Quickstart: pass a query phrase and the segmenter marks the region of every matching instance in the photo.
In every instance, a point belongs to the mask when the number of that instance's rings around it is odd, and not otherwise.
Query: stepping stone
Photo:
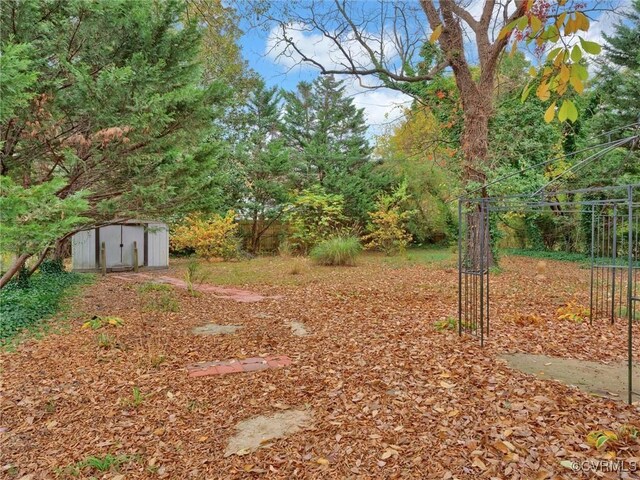
[[[257,416],[250,419],[239,422],[236,427],[236,434],[230,438],[224,454],[225,458],[232,455],[245,455],[258,449],[270,440],[282,438],[295,433],[308,426],[312,418],[311,412],[304,410],[287,410],[270,415]]]
[[[309,335],[309,333],[304,324],[300,322],[295,321],[291,321],[286,323],[291,329],[293,335],[296,336],[301,337]]]
[[[196,335],[217,335],[232,334],[243,327],[239,325],[229,325],[207,324],[207,325],[196,327],[192,329],[192,333]]]
[[[197,363],[186,367],[190,377],[197,377],[215,375],[224,375],[230,373],[248,372],[279,368],[290,365],[292,363],[289,357],[283,355],[279,356],[255,357],[239,360],[218,361]]]

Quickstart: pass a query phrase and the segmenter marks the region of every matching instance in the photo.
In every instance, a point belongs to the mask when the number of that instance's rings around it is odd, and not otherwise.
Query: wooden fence
[[[261,236],[259,241],[258,248],[256,253],[274,253],[278,252],[280,244],[286,237],[287,233],[287,225],[280,222],[273,222]],[[243,250],[250,251],[251,243],[251,238],[252,222],[249,220],[242,220],[238,222],[238,232]],[[258,222],[258,232],[264,228],[264,223]]]

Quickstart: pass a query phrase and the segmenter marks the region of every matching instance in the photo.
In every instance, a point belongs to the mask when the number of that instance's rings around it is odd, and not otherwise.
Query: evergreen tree
[[[588,128],[592,137],[602,142],[619,138],[624,138],[637,133],[640,120],[640,0],[634,0],[624,20],[615,26],[611,34],[604,34],[605,41],[604,52],[599,61],[600,67],[591,97],[591,108],[593,116],[588,123]],[[590,185],[625,184],[640,182],[640,155],[637,142],[614,150],[601,159],[591,163],[587,169],[583,169],[584,184]]]
[[[206,85],[201,82],[202,69],[198,59],[202,28],[201,24],[181,22],[185,5],[180,1],[142,2],[135,0],[113,0],[106,2],[44,2],[36,0],[6,0],[0,12],[0,29],[3,33],[0,44],[3,72],[3,107],[0,117],[0,175],[7,177],[29,197],[35,186],[55,181],[58,189],[37,189],[38,195],[51,191],[60,201],[80,193],[87,203],[86,210],[74,212],[86,219],[85,226],[142,215],[163,217],[172,213],[210,183],[210,156],[198,155],[198,145],[223,105],[224,86],[218,83]],[[4,68],[8,65],[12,83],[5,83]],[[12,91],[10,103],[4,104],[4,90]],[[38,252],[18,251],[18,259]],[[43,205],[60,205],[53,199]],[[42,247],[41,241],[27,244]],[[40,228],[50,227],[45,221]]]
[[[244,117],[239,129],[240,140],[238,148],[239,176],[243,186],[239,209],[251,220],[251,236],[250,249],[253,253],[258,250],[261,237],[273,223],[281,217],[286,203],[289,199],[289,193],[293,186],[293,174],[288,153],[282,133],[280,114],[281,93],[277,87],[267,88],[261,80],[252,91],[248,101]]]
[[[319,184],[329,193],[342,195],[345,199],[345,214],[355,220],[364,224],[367,218],[367,214],[373,207],[376,192],[388,182],[376,171],[370,156],[372,150],[366,137],[367,127],[363,110],[355,107],[352,99],[346,96],[344,82],[336,80],[332,75],[318,77],[313,83],[301,82],[295,93],[285,93],[286,102],[284,120],[287,141],[297,154],[297,167],[306,185]]]
[[[598,101],[593,126],[595,130],[606,131],[623,126],[640,122],[640,0],[633,0],[631,10],[626,16],[625,21],[616,25],[611,35],[603,34],[606,42],[596,85],[596,94]]]

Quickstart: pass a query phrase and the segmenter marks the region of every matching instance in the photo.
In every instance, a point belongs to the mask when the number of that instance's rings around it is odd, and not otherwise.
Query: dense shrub
[[[50,317],[58,312],[62,301],[68,293],[69,288],[89,278],[88,276],[75,273],[62,272],[56,273],[39,272],[31,276],[27,287],[21,287],[17,280],[13,280],[0,291],[0,344],[4,344],[23,329],[37,324],[40,320]]]
[[[235,214],[231,210],[226,216],[214,215],[206,216],[198,214],[189,215],[173,229],[171,236],[171,246],[173,250],[191,250],[198,256],[206,259],[219,258],[226,260],[237,258],[239,241],[237,235],[238,224],[234,221]]]
[[[381,195],[378,199],[376,206],[376,211],[370,213],[371,221],[367,229],[369,233],[364,238],[367,248],[381,250],[387,255],[391,255],[405,251],[407,246],[412,239],[412,235],[407,230],[407,222],[413,212],[405,210],[403,206],[407,199],[406,184],[402,184],[392,195]]]
[[[63,259],[49,259],[48,260],[44,260],[41,264],[39,268],[40,272],[47,274],[57,274],[64,273],[65,269],[64,268]]]
[[[590,263],[590,257],[584,253],[580,253],[560,251],[541,250],[529,249],[505,249],[504,252],[510,255],[524,256],[533,258],[546,259],[561,261],[568,261],[582,263]]]
[[[320,243],[311,250],[310,255],[314,262],[321,265],[333,266],[354,265],[357,257],[362,250],[362,247],[357,237],[351,236],[346,237],[335,237],[324,241]]]
[[[292,249],[305,254],[321,242],[340,232],[344,225],[346,219],[344,215],[344,201],[342,196],[325,193],[319,186],[302,192],[295,200],[291,206],[288,216],[290,235],[288,242]]]

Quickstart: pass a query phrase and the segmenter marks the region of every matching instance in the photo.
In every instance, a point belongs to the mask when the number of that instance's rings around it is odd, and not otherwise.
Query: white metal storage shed
[[[104,242],[104,252],[106,263],[106,271],[120,271],[134,269],[134,250],[137,250],[138,267],[155,268],[168,268],[169,262],[169,233],[167,224],[153,221],[129,220],[78,232],[72,236],[72,265],[73,271],[84,272],[101,270],[101,249]]]

